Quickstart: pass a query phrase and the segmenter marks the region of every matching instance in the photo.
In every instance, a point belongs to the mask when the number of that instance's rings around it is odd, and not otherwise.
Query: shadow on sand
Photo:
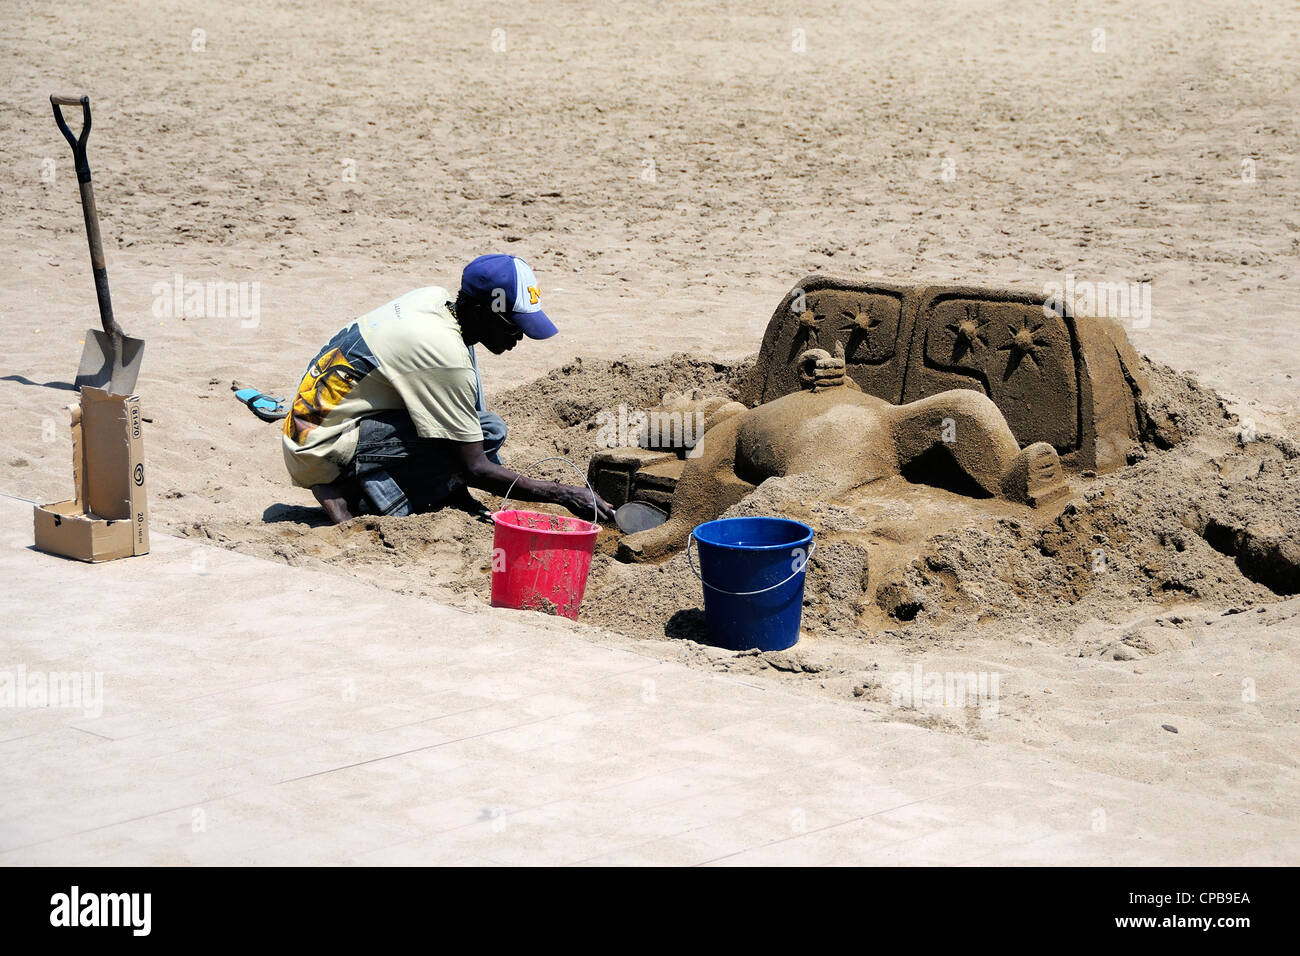
[[[76,386],[72,383],[53,381],[42,383],[36,382],[21,375],[14,374],[0,377],[0,381],[13,381],[23,385],[71,391],[76,391]]]
[[[303,524],[313,527],[327,527],[332,525],[320,507],[310,507],[280,503],[269,505],[263,512],[262,519],[264,523],[290,523]]]

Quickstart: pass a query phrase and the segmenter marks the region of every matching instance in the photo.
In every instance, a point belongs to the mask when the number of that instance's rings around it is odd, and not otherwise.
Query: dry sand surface
[[[67,390],[95,306],[69,153],[49,114],[48,93],[90,91],[96,113],[90,148],[116,310],[126,330],[149,341],[142,380],[156,528],[482,609],[480,641],[494,625],[485,604],[490,530],[460,513],[322,527],[307,492],[288,487],[275,436],[229,396],[232,379],[284,394],[319,345],[350,318],[420,284],[454,285],[465,260],[484,251],[513,251],[532,262],[562,336],[483,361],[490,400],[512,425],[511,462],[556,449],[586,464],[596,410],[656,402],[667,388],[733,389],[779,298],[806,273],[1039,286],[1064,276],[1152,283],[1152,321],[1130,338],[1156,365],[1162,395],[1190,415],[1189,440],[1110,477],[1078,484],[1073,513],[1032,516],[898,483],[845,503],[804,502],[798,488],[768,487],[744,507],[792,509],[844,546],[814,568],[807,636],[795,652],[760,657],[719,652],[697,644],[699,593],[681,562],[632,568],[598,555],[580,635],[835,696],[871,720],[903,720],[1045,750],[1088,768],[1211,796],[1247,813],[1300,818],[1300,598],[1203,529],[1210,520],[1295,550],[1300,429],[1297,130],[1300,17],[1293,5],[1260,3],[900,4],[512,3],[12,3],[0,7],[1,123],[8,161],[0,169],[0,299],[7,342],[0,392],[11,421],[0,461],[0,491],[45,501],[68,494]],[[999,674],[998,709],[895,707],[895,675],[922,671]],[[157,289],[180,281],[257,283],[257,317],[160,315]],[[851,592],[853,546],[869,539],[897,579],[893,602]],[[931,540],[878,532],[913,509],[950,517],[951,532]],[[1115,559],[1102,582],[1081,566],[1098,534]],[[1243,419],[1262,440],[1240,446]]]

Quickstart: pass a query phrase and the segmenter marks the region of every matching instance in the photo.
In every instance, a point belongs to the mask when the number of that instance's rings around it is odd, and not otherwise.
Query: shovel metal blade
[[[624,504],[615,511],[615,521],[620,530],[627,534],[632,534],[658,526],[667,521],[668,515],[658,508],[640,501],[632,501]]]
[[[85,343],[74,385],[79,389],[86,385],[103,389],[112,394],[127,395],[132,393],[136,385],[143,356],[144,340],[126,336],[121,337],[121,351],[114,347],[113,337],[101,330],[91,329],[86,332]]]

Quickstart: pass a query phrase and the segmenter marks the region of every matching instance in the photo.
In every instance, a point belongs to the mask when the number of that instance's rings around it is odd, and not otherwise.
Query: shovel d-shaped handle
[[[86,144],[92,124],[89,96],[64,96],[51,94],[50,101],[58,127],[72,147],[88,241],[102,327],[106,333],[114,338],[115,345],[119,345],[123,332],[114,319],[89,167],[86,154]],[[74,136],[63,116],[61,106],[78,106],[82,107],[82,127],[78,136]]]
[[[91,178],[86,156],[86,144],[92,124],[89,96],[63,96],[51,94],[50,99],[57,125],[73,149],[75,163],[79,181],[88,182]],[[83,121],[79,136],[74,136],[62,113],[61,106],[78,106],[82,107]]]

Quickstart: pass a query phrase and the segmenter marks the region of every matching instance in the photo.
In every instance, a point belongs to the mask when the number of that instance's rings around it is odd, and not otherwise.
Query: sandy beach
[[[160,531],[466,608],[485,640],[502,616],[487,605],[491,529],[460,513],[329,526],[284,471],[276,426],[261,423],[231,396],[232,381],[286,396],[321,343],[354,317],[419,285],[455,286],[464,263],[483,252],[510,252],[532,263],[561,334],[482,361],[488,400],[512,425],[508,464],[559,451],[585,467],[594,413],[623,401],[653,403],[658,386],[692,376],[721,394],[757,348],[780,298],[805,275],[1042,287],[1065,278],[1150,284],[1150,322],[1127,323],[1130,341],[1174,389],[1195,391],[1212,422],[1181,448],[1099,480],[1132,537],[1118,583],[1064,600],[1044,564],[1017,566],[1017,598],[1000,598],[997,516],[966,530],[987,535],[957,560],[958,596],[906,621],[872,613],[847,623],[815,605],[796,649],[762,656],[717,651],[693,639],[699,588],[681,564],[630,568],[600,552],[581,621],[552,623],[585,639],[832,700],[870,724],[892,720],[1043,753],[1074,767],[1213,799],[1248,815],[1300,820],[1300,596],[1252,577],[1196,535],[1175,557],[1154,516],[1216,500],[1267,518],[1286,548],[1300,549],[1300,515],[1288,510],[1300,445],[1299,164],[1300,13],[1284,4],[1183,3],[963,4],[630,3],[281,3],[49,4],[20,0],[0,10],[1,121],[9,160],[0,170],[0,318],[8,332],[0,396],[11,417],[0,463],[0,492],[40,502],[69,495],[68,389],[86,331],[98,322],[71,157],[50,116],[49,93],[89,92],[96,112],[89,150],[118,321],[148,344],[138,391],[145,407],[153,525]],[[900,677],[920,673],[998,673],[997,711],[899,704]],[[242,306],[183,315],[186,283],[236,285]],[[555,384],[572,380],[583,396],[567,420]]]

